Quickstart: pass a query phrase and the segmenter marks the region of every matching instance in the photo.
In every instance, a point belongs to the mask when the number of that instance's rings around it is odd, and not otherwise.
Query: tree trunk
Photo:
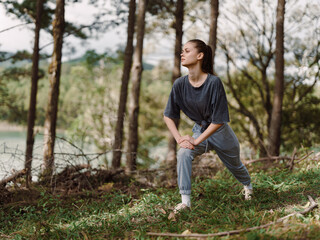
[[[284,90],[284,26],[285,4],[285,0],[278,0],[277,12],[276,29],[276,58],[275,63],[276,67],[275,72],[275,83],[273,105],[272,114],[271,118],[269,136],[269,154],[273,156],[278,156],[280,147],[281,125],[282,106]]]
[[[136,169],[136,162],[138,146],[138,125],[139,105],[140,87],[141,79],[143,68],[142,62],[143,46],[145,27],[145,16],[146,10],[147,0],[139,0],[138,9],[137,24],[136,47],[134,53],[132,73],[132,98],[130,103],[129,114],[129,132],[128,143],[127,166],[127,170],[130,172]]]
[[[217,30],[218,24],[219,6],[219,0],[211,0],[211,13],[210,26],[209,45],[212,49],[212,54],[213,70],[215,73],[214,69],[215,65],[215,57],[217,38]]]
[[[63,45],[63,37],[65,25],[64,12],[65,0],[56,0],[55,20],[53,22],[53,29],[54,47],[53,52],[52,61],[49,67],[50,77],[49,75],[50,85],[49,96],[44,127],[44,168],[42,173],[44,177],[49,177],[53,174],[54,160],[54,148],[56,129],[56,125],[58,109],[59,91],[59,86],[61,70],[62,47]]]
[[[127,43],[125,51],[124,62],[121,87],[118,112],[117,115],[117,121],[114,138],[113,151],[112,168],[119,168],[121,164],[122,149],[123,135],[123,129],[125,113],[127,100],[128,89],[128,85],[130,77],[130,73],[132,65],[133,45],[134,28],[135,22],[135,15],[136,5],[135,0],[130,0],[127,33]]]
[[[33,62],[32,69],[31,89],[29,106],[28,119],[27,133],[26,148],[25,158],[26,180],[26,185],[28,188],[32,178],[31,174],[32,164],[33,153],[34,139],[34,128],[36,116],[36,104],[37,100],[38,80],[39,58],[39,42],[41,26],[41,18],[43,10],[43,0],[38,0],[37,2],[36,11],[35,32],[34,45],[32,61]]]
[[[180,57],[182,44],[183,30],[184,8],[184,0],[178,0],[176,5],[175,18],[175,26],[176,36],[175,41],[174,62],[174,66],[172,76],[172,84],[179,77],[181,76],[181,70],[180,66],[181,62],[181,55]],[[166,159],[166,162],[171,165],[176,165],[176,150],[177,144],[175,139],[171,134],[168,141],[168,151]],[[175,123],[178,128],[179,122],[180,121],[176,120],[175,119]]]

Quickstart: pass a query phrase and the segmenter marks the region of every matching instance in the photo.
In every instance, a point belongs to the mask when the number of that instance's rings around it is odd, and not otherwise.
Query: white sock
[[[191,205],[190,195],[186,195],[182,194],[181,193],[182,203],[187,205],[189,208]]]
[[[245,185],[249,188],[247,189],[253,190],[252,184],[250,183],[249,185]]]

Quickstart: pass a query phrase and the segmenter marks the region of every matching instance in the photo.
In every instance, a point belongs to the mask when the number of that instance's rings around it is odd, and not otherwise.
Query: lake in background
[[[21,128],[10,128],[9,126],[7,132],[3,126],[0,128],[0,180],[11,175],[14,171],[18,171],[24,169],[26,141],[26,130]],[[106,166],[105,161],[108,161],[110,167],[112,154],[110,151],[106,154],[99,155],[97,150],[94,145],[86,145],[82,147],[80,143],[75,143],[76,147],[72,146],[69,142],[58,138],[56,138],[55,145],[55,165],[57,172],[69,165],[88,164],[90,161],[90,165],[95,168],[101,166]],[[37,134],[35,138],[32,167],[32,180],[37,181],[41,168],[43,156],[43,134]],[[159,146],[150,149],[150,156],[155,162],[148,167],[150,168],[158,168],[161,162],[165,158],[167,151],[167,144],[159,144]],[[122,162],[125,162],[125,154],[123,154]],[[62,138],[64,134],[58,134],[58,137]],[[82,152],[82,148],[86,156],[81,156]],[[138,162],[143,160],[138,159]]]
[[[14,130],[4,131],[3,128],[0,132],[0,180],[16,171],[24,169],[26,141],[26,130]],[[103,158],[108,157],[104,155],[97,157],[94,150],[94,146],[84,146],[85,153],[93,153],[92,155],[89,154],[87,157],[81,156],[81,150],[73,146],[66,141],[60,139],[56,139],[55,146],[55,162],[56,170],[61,169],[68,165],[86,164],[90,161],[91,166],[96,167],[104,164]],[[37,134],[35,140],[33,155],[32,170],[33,181],[37,180],[41,168],[43,156],[43,134]],[[58,133],[58,137],[62,137],[62,135]]]

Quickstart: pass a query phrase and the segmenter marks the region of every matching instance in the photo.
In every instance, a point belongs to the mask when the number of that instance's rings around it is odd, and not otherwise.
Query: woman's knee
[[[192,160],[193,156],[192,150],[184,148],[180,148],[177,154],[177,160],[179,161]]]

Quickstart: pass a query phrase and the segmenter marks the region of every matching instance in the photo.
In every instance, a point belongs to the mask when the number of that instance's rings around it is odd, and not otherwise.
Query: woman
[[[228,124],[229,120],[229,115],[226,96],[221,80],[217,77],[213,75],[212,58],[212,49],[202,41],[198,39],[194,39],[187,42],[184,46],[181,55],[181,64],[188,68],[189,74],[179,78],[174,82],[164,114],[164,121],[180,147],[177,156],[177,162],[178,184],[182,200],[182,202],[175,207],[174,212],[191,207],[191,174],[192,162],[195,157],[211,150],[215,150],[221,160],[234,176],[240,182],[244,185],[245,199],[250,200],[253,191],[250,177],[246,168],[240,160],[239,142],[235,134]],[[181,136],[173,119],[180,119],[180,109],[192,120],[196,122],[193,128],[193,136]]]

